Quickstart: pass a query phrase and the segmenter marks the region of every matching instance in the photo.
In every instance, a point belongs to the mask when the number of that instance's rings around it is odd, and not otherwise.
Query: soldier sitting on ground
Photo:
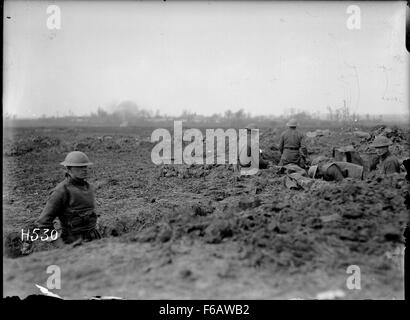
[[[279,146],[279,150],[281,154],[281,158],[278,166],[283,166],[289,164],[293,164],[297,165],[302,168],[306,168],[307,149],[305,143],[304,135],[296,129],[298,122],[294,119],[292,119],[287,123],[288,129],[281,134],[280,139]]]
[[[66,167],[66,175],[65,180],[59,183],[53,190],[41,215],[36,223],[39,228],[53,230],[53,221],[58,217],[60,221],[62,230],[61,235],[61,239],[66,243],[89,241],[101,238],[100,233],[96,230],[97,217],[95,210],[95,204],[94,189],[86,180],[88,166],[92,165],[87,156],[82,152],[78,151],[74,151],[69,153],[61,164]]]

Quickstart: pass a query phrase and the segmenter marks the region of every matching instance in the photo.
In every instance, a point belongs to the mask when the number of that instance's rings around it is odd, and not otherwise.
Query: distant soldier
[[[372,166],[372,169],[378,170],[380,174],[384,175],[385,174],[400,173],[400,164],[398,158],[390,153],[389,146],[393,144],[387,137],[381,136],[377,136],[374,140],[372,145],[376,150],[378,157],[375,162]]]
[[[247,163],[247,160],[252,156],[251,151],[251,131],[257,129],[257,126],[254,124],[250,124],[245,127],[246,130],[247,128],[247,145],[242,147],[243,148],[239,150],[239,165],[243,167],[251,167],[251,162]],[[268,162],[263,159],[262,158],[262,153],[260,149],[259,150],[259,169],[266,169],[268,166]]]
[[[281,134],[280,139],[279,146],[279,150],[281,154],[281,158],[279,164],[279,166],[290,164],[295,164],[301,167],[301,168],[305,168],[305,164],[307,156],[307,149],[305,145],[305,141],[304,134],[295,129],[299,123],[294,119],[292,119],[287,123],[288,129]]]
[[[94,189],[86,180],[88,166],[92,165],[87,155],[79,151],[74,151],[69,153],[61,164],[66,167],[66,175],[65,180],[59,183],[53,190],[41,215],[36,223],[39,228],[53,230],[53,222],[57,217],[60,220],[62,229],[61,238],[65,243],[88,241],[101,238],[100,234],[96,229],[97,216],[95,212],[95,204]]]

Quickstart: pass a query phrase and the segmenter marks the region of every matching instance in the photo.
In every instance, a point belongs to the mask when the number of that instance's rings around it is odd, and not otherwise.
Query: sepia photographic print
[[[68,300],[205,300],[201,308],[164,303],[154,312],[159,315],[200,315],[253,314],[248,304],[206,304],[206,300],[364,300],[403,300],[405,296],[404,257],[409,215],[409,55],[405,41],[409,15],[406,1],[160,1],[5,1],[3,7],[3,297],[23,299],[36,295]]]

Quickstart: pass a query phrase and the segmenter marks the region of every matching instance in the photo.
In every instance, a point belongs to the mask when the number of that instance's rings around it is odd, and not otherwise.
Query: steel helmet
[[[286,125],[289,127],[296,127],[298,124],[296,120],[297,119],[290,119],[287,123]]]
[[[375,147],[375,148],[388,146],[392,144],[391,140],[386,137],[382,136],[377,136],[374,140],[372,146]]]
[[[64,161],[60,163],[62,165],[67,167],[68,166],[88,166],[94,164],[90,162],[90,161],[86,154],[80,151],[73,151],[69,153],[68,153]]]
[[[308,171],[308,176],[311,178],[315,178],[318,167],[317,165],[314,165],[310,167]]]

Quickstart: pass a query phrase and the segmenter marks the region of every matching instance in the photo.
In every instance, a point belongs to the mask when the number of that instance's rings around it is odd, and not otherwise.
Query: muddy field
[[[5,129],[3,145],[3,186],[4,296],[17,295],[23,298],[30,294],[40,294],[35,284],[44,286],[49,276],[45,271],[50,264],[61,267],[61,290],[53,291],[66,299],[108,295],[132,299],[315,299],[318,294],[331,290],[341,290],[345,299],[403,299],[402,235],[408,216],[404,203],[406,188],[405,173],[391,177],[379,178],[369,173],[364,181],[345,180],[340,184],[316,180],[309,190],[289,190],[284,185],[285,174],[279,173],[276,166],[279,156],[276,146],[282,129],[261,129],[260,145],[271,162],[270,167],[253,176],[240,176],[230,165],[176,166],[155,166],[151,161],[152,144],[149,139],[154,128],[65,128]],[[76,246],[62,246],[43,242],[23,243],[18,240],[22,228],[31,228],[44,206],[50,191],[65,176],[60,164],[68,151],[83,150],[95,164],[91,170],[89,181],[96,186],[100,230],[104,239]],[[369,145],[376,134],[390,135],[394,142],[392,150],[401,160],[407,157],[409,133],[402,130],[381,128],[364,129],[370,136],[356,134],[346,129],[331,130],[307,139],[310,156],[323,155],[331,156],[332,148],[351,144],[365,157],[371,157]],[[349,265],[359,266],[361,273],[361,289],[349,291],[345,282],[350,275],[346,271]],[[318,128],[302,129],[311,132]]]

